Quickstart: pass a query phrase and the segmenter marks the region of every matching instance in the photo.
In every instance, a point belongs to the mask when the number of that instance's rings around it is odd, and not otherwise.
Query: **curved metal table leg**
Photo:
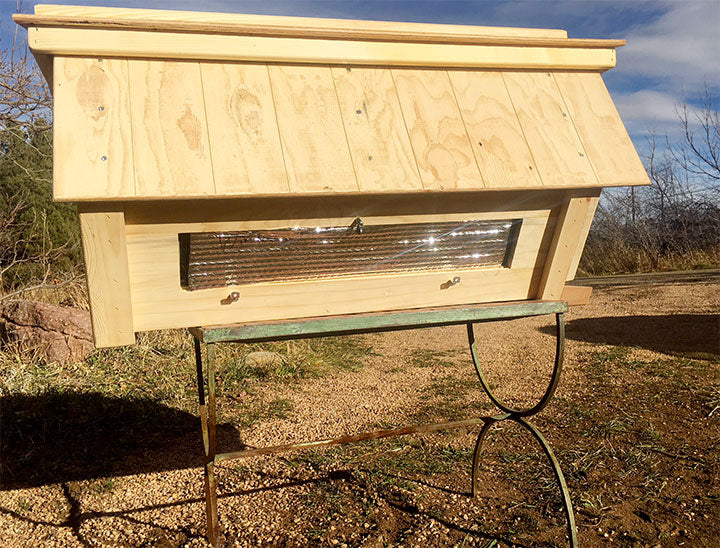
[[[504,414],[486,419],[478,435],[473,456],[472,473],[472,497],[476,497],[478,493],[477,484],[481,450],[489,429],[498,422],[506,420],[512,420],[528,431],[538,443],[549,461],[559,488],[561,492],[569,539],[571,548],[577,548],[578,544],[576,527],[572,503],[565,479],[559,464],[550,446],[545,438],[536,427],[524,418],[537,414],[549,403],[557,387],[562,370],[564,354],[564,316],[561,312],[556,317],[556,351],[554,367],[549,383],[542,397],[534,406],[524,409],[516,409],[506,404],[494,394],[485,376],[477,355],[475,338],[472,323],[467,323],[467,329],[473,363],[482,386],[490,399]]]
[[[494,394],[487,380],[477,355],[475,337],[472,323],[467,324],[468,336],[472,358],[478,377],[483,388],[492,402],[500,409],[504,412],[516,416],[531,416],[536,414],[542,410],[549,402],[553,396],[557,386],[562,370],[564,358],[564,343],[565,337],[564,314],[558,313],[556,316],[556,353],[553,371],[547,388],[544,394],[537,404],[532,407],[525,409],[516,409],[506,404]]]

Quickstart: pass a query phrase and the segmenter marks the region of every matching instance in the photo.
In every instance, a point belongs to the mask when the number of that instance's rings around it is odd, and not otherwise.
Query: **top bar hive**
[[[15,21],[28,28],[30,46],[54,93],[54,198],[79,203],[94,332],[97,346],[132,344],[137,331],[501,301],[560,298],[566,280],[573,278],[602,187],[650,183],[599,74],[615,66],[615,49],[625,41],[571,39],[561,30],[480,27],[70,6],[36,5],[34,15],[15,15]],[[469,234],[467,227],[490,223],[514,229],[485,236]],[[181,280],[189,267],[201,282],[195,290]],[[213,256],[214,264],[188,263],[187,256]],[[428,268],[393,268],[393,257],[403,257],[397,264],[426,264]],[[183,241],[205,246],[202,253],[180,249]],[[384,264],[355,270],[347,264],[370,264],[377,255]],[[371,236],[382,233],[383,254],[377,254]],[[301,260],[306,248],[316,254],[310,262]],[[503,260],[481,258],[488,248]],[[282,232],[290,241],[272,240]],[[240,237],[243,246],[226,246]],[[331,243],[322,232],[337,236]]]

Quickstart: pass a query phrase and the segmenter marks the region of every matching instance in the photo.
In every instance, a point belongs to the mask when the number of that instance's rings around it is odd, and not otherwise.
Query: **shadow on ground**
[[[12,395],[0,397],[0,490],[38,486],[53,483],[198,467],[203,465],[200,419],[193,414],[169,407],[152,400],[108,397],[98,393],[46,393],[38,395]],[[242,447],[233,428],[228,425],[218,425],[219,447]]]
[[[575,340],[603,344],[639,347],[658,352],[689,357],[709,358],[720,357],[720,315],[700,315],[679,314],[651,316],[645,315],[613,317],[581,318],[566,323],[566,337],[571,340]],[[554,326],[548,326],[540,329],[543,333],[554,334]]]

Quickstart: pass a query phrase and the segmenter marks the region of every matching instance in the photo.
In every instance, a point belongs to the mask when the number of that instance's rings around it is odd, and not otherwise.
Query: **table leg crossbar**
[[[217,463],[227,460],[273,454],[290,451],[344,444],[374,439],[378,439],[464,427],[468,428],[482,424],[475,446],[472,467],[472,497],[476,497],[478,493],[478,473],[483,444],[487,434],[493,425],[508,420],[516,423],[529,432],[538,443],[550,464],[562,497],[570,547],[578,547],[577,533],[571,499],[560,465],[546,439],[527,418],[538,413],[548,404],[554,393],[562,371],[565,333],[563,313],[556,313],[556,347],[554,367],[548,386],[540,400],[534,406],[524,409],[516,409],[506,404],[494,394],[485,376],[477,354],[473,322],[466,323],[471,355],[481,385],[494,405],[501,410],[501,414],[448,422],[413,426],[348,435],[334,438],[221,453],[217,453],[216,441],[215,366],[215,342],[206,342],[207,382],[207,403],[205,395],[205,384],[201,343],[196,337],[194,343],[201,422],[205,457],[204,469],[208,539],[213,546],[217,545],[219,533],[215,469]]]

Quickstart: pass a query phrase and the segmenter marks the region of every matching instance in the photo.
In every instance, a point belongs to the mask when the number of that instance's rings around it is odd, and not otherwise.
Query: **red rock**
[[[0,308],[0,344],[18,344],[21,350],[38,354],[47,361],[64,363],[84,360],[94,348],[89,311],[26,300],[21,300],[9,303]]]

